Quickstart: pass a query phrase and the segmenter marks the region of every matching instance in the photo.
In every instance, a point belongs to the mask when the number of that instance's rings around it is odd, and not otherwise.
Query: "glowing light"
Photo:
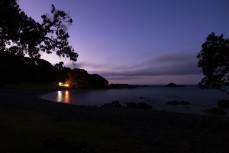
[[[70,84],[66,83],[59,82],[58,85],[62,87],[70,87]]]
[[[67,84],[64,84],[65,87],[69,87],[71,85]]]

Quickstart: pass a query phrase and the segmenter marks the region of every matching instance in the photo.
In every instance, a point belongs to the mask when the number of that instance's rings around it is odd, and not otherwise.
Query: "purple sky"
[[[19,0],[20,7],[30,16],[36,20],[41,21],[40,15],[50,12],[52,3],[58,8],[69,12],[74,21],[69,30],[71,44],[79,55],[78,60],[75,65],[80,68],[86,69],[90,73],[97,73],[108,79],[110,83],[148,84],[165,84],[172,82],[183,84],[197,84],[200,80],[202,76],[201,70],[197,66],[198,59],[196,57],[197,53],[201,50],[201,46],[209,33],[214,32],[218,35],[223,33],[225,38],[229,38],[229,0],[35,0]],[[48,55],[42,54],[42,57],[54,64],[60,61],[64,61],[66,65],[72,66],[72,63],[65,59],[61,59],[53,55]]]

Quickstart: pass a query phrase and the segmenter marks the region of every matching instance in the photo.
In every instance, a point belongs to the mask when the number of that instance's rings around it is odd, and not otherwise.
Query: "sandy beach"
[[[121,108],[107,108],[87,107],[51,102],[39,98],[40,95],[49,92],[37,90],[32,91],[22,90],[23,91],[8,89],[0,89],[0,105],[1,109],[14,111],[15,110],[30,111],[47,115],[56,121],[74,121],[74,120],[86,122],[92,122],[98,124],[103,124],[123,129],[127,133],[131,135],[134,139],[138,140],[149,148],[150,152],[159,153],[199,153],[228,153],[229,149],[229,118],[224,116],[210,115],[197,115],[193,114],[171,113],[153,110],[144,110]]]

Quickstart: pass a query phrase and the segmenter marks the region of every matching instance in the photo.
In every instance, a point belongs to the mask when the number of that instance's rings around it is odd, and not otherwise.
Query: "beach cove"
[[[61,128],[60,132],[55,133],[53,137],[58,137],[63,135],[66,140],[75,137],[72,133],[79,130],[73,128],[79,122],[88,124],[83,128],[86,129],[97,124],[101,130],[104,125],[109,127],[107,129],[117,128],[124,132],[118,137],[124,137],[127,135],[133,140],[126,144],[122,140],[121,144],[117,143],[110,143],[106,144],[102,141],[91,141],[82,138],[80,140],[87,144],[98,152],[103,152],[104,149],[107,152],[122,152],[123,149],[126,152],[141,152],[139,151],[161,153],[165,152],[172,153],[180,153],[184,152],[191,153],[195,152],[198,153],[208,152],[221,153],[228,153],[229,131],[228,132],[229,121],[228,117],[214,115],[206,116],[194,114],[174,113],[170,113],[162,111],[150,110],[144,110],[121,108],[101,108],[81,106],[50,102],[39,98],[42,95],[51,91],[31,91],[5,90],[1,90],[0,95],[0,101],[1,111],[8,115],[1,115],[3,121],[7,120],[7,122],[2,122],[5,128],[1,128],[1,132],[5,135],[1,138],[5,138],[2,144],[6,144],[15,139],[15,136],[10,136],[4,137],[8,132],[6,127],[10,127],[9,130],[18,126],[7,124],[14,118],[11,114],[16,114],[16,117],[26,113],[31,117],[27,121],[26,125],[21,125],[27,118],[21,118],[21,122],[17,121],[18,124],[28,130],[32,127],[31,123],[35,121],[37,126],[42,123],[42,119],[38,118],[33,114],[45,115],[48,120],[44,126],[55,124],[67,125],[66,122],[70,123],[70,130],[63,126],[54,126],[51,130]],[[27,131],[21,131],[20,133],[21,137],[17,138],[17,140],[22,140],[34,134]],[[33,148],[35,153],[38,146],[44,153],[46,148],[42,146],[45,137]],[[19,142],[22,146],[15,148],[24,152],[29,152],[28,145]],[[96,138],[102,136],[104,141],[111,142],[111,138],[104,136],[103,133],[107,130],[103,130]],[[95,137],[90,131],[94,129],[89,129],[89,134],[84,137]],[[3,151],[7,152],[6,150],[13,147],[6,145]],[[34,130],[40,131],[38,127]],[[108,134],[112,133],[112,129]]]

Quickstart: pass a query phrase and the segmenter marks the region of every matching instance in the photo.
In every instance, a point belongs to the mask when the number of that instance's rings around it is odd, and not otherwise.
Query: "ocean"
[[[61,90],[54,92],[49,93],[41,96],[41,98],[51,101],[55,102],[72,104],[77,105],[87,105],[100,106],[107,103],[111,103],[113,101],[119,101],[123,105],[129,102],[145,102],[153,106],[154,109],[167,111],[171,112],[194,113],[203,113],[203,110],[215,107],[217,107],[218,100],[224,99],[228,99],[228,95],[220,91],[213,89],[201,89],[196,86],[175,87],[153,86],[147,87],[142,87],[122,89],[104,89],[82,90]],[[168,105],[167,102],[170,101],[175,101],[173,100],[180,101],[185,101],[190,103],[190,105]]]

